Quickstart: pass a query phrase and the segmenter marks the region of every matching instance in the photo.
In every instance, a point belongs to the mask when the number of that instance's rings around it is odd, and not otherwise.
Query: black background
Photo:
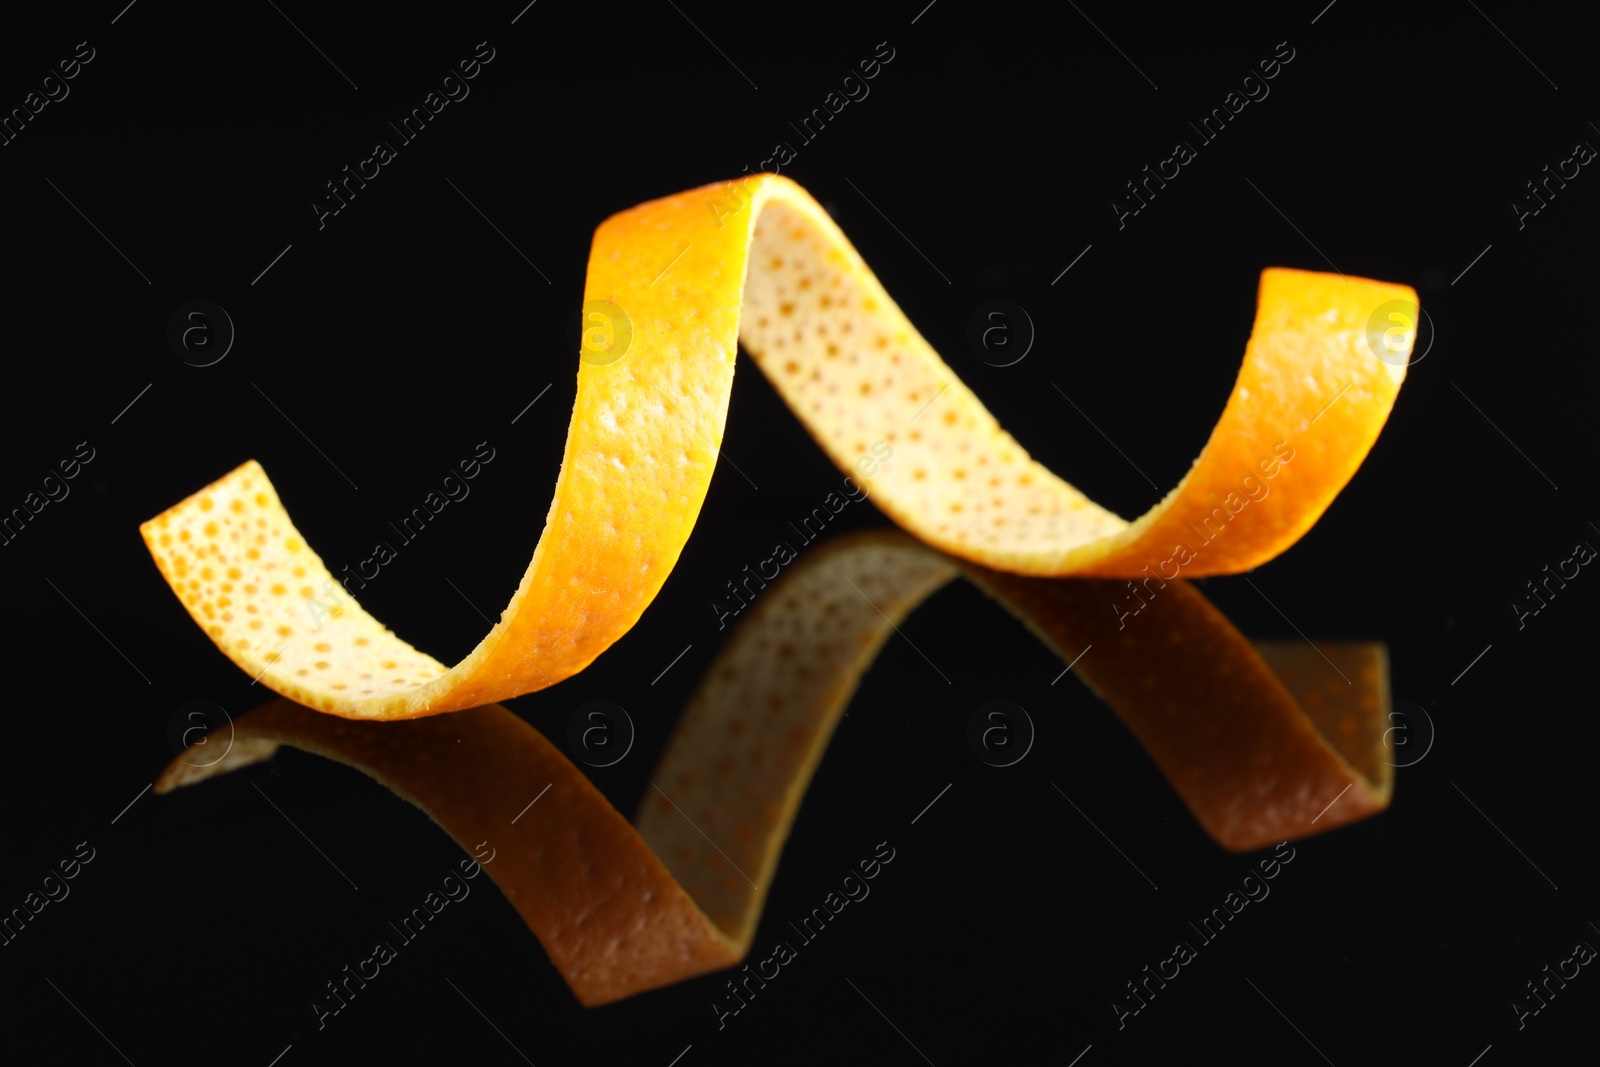
[[[871,1062],[1139,1063],[1216,1052],[1241,1063],[1529,1063],[1588,1045],[1600,981],[1586,970],[1520,1031],[1509,1001],[1581,939],[1600,944],[1592,862],[1593,614],[1600,582],[1584,573],[1519,631],[1510,598],[1596,531],[1589,429],[1596,189],[1587,168],[1520,229],[1510,201],[1580,141],[1599,144],[1589,35],[1501,2],[1410,14],[1367,0],[1173,12],[1137,5],[932,4],[580,5],[553,0],[473,10],[249,4],[227,9],[112,0],[0,34],[0,104],[8,109],[83,39],[97,56],[0,156],[8,337],[0,508],[11,509],[84,439],[96,458],[0,555],[9,618],[4,909],[85,839],[97,858],[1,955],[13,1041],[42,1043],[73,1063],[242,1063],[434,1062],[622,1063]],[[170,797],[139,794],[170,757],[165,724],[184,700],[213,700],[237,717],[265,699],[186,616],[147,557],[136,525],[252,456],[267,468],[301,530],[334,569],[355,559],[481,439],[498,450],[471,493],[362,594],[372,613],[447,663],[471,649],[485,625],[445,579],[495,615],[525,568],[549,504],[575,389],[573,327],[593,228],[618,209],[754,169],[780,139],[798,146],[789,174],[824,203],[918,328],[1034,456],[1122,516],[1141,514],[1188,470],[1228,397],[1251,326],[1259,271],[1279,264],[1416,286],[1436,334],[1363,468],[1304,540],[1252,576],[1204,581],[1201,588],[1248,636],[1387,641],[1395,695],[1428,708],[1438,736],[1379,817],[1306,841],[1264,900],[1119,1033],[1109,1002],[1253,865],[1209,840],[1119,721],[1020,626],[961,584],[936,595],[868,673],[812,784],[773,883],[756,950],[882,839],[898,851],[872,893],[720,1032],[708,1007],[717,976],[583,1010],[508,902],[491,890],[461,905],[320,1032],[307,1001],[461,855],[427,818],[356,772],[298,752]],[[681,706],[719,646],[707,599],[840,477],[750,363],[739,365],[724,445],[711,493],[679,565],[639,624],[582,675],[509,705],[558,741],[571,710],[592,697],[620,702],[640,729],[631,757],[591,777],[630,814]],[[319,231],[308,202],[483,40],[496,54],[460,100]],[[1269,89],[1120,230],[1110,199],[1284,40],[1295,52]],[[966,749],[967,714],[993,697],[1028,707],[1040,735],[1022,764],[995,770]],[[238,338],[222,363],[195,369],[166,347],[167,316],[191,298],[225,306]],[[966,347],[968,316],[991,298],[1025,306],[1038,340],[1015,367],[988,367]],[[811,145],[788,130],[884,40],[896,57]],[[860,506],[838,528],[888,524]]]

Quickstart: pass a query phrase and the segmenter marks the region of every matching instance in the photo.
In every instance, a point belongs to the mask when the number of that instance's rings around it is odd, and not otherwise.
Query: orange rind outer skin
[[[789,179],[766,175],[741,186],[709,186],[644,204],[606,220],[594,234],[585,299],[617,306],[631,320],[630,343],[621,353],[583,352],[561,471],[533,557],[500,618],[474,649],[452,668],[412,646],[366,612],[302,539],[261,466],[250,461],[140,527],[158,569],[196,622],[251,679],[319,711],[349,718],[397,720],[462,710],[544,689],[581,671],[636,624],[673,570],[699,516],[721,448],[739,340],[829,456],[862,483],[882,511],[923,542],[970,562],[1010,573],[1045,576],[1192,577],[1249,570],[1281,553],[1312,525],[1359,467],[1390,411],[1405,368],[1375,356],[1368,332],[1376,310],[1395,300],[1415,311],[1415,292],[1404,286],[1282,268],[1263,272],[1254,330],[1229,403],[1191,471],[1165,499],[1132,524],[1101,507],[1028,456],[917,332],[822,207]],[[865,470],[862,459],[882,446],[893,459]],[[311,607],[332,589],[333,611]]]

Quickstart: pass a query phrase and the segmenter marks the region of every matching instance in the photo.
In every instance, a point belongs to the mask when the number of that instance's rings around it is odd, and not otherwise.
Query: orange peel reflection
[[[1200,594],[1180,581],[1164,586],[1135,625],[1122,626],[1107,605],[1121,583],[1031,578],[993,571],[941,554],[898,531],[873,531],[834,539],[807,552],[747,611],[700,683],[665,750],[635,824],[630,825],[562,752],[508,709],[496,705],[396,724],[359,723],[279,700],[239,718],[227,758],[203,767],[177,757],[155,784],[159,794],[269,757],[284,743],[354,766],[422,809],[466,849],[487,838],[497,842],[497,861],[485,868],[542,943],[581,1003],[593,1007],[734,965],[749,951],[781,850],[818,762],[852,693],[897,623],[958,574],[977,584],[1067,661],[1094,647],[1073,669],[1123,718],[1207,833],[1227,849],[1246,850],[1331,830],[1386,808],[1394,782],[1381,737],[1389,705],[1386,652],[1378,643],[1252,645]],[[509,814],[547,786],[537,815],[508,823]]]

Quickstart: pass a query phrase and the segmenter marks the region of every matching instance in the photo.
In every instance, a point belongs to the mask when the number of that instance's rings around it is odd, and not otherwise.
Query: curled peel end
[[[186,752],[175,758],[163,771],[154,784],[154,792],[159,795],[273,758],[279,747],[279,742],[258,738],[229,736],[226,741],[220,741],[227,746],[225,754],[220,758],[208,759]]]
[[[446,674],[444,665],[411,647],[362,610],[295,528],[261,466],[252,459],[143,525],[140,530],[158,568],[193,619],[242,670],[279,693],[315,709],[356,718],[406,717],[416,713],[416,692]]]

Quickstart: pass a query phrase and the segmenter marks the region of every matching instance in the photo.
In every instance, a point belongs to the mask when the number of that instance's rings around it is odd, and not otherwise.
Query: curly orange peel
[[[1397,300],[1416,308],[1415,291],[1400,285],[1286,269],[1263,272],[1255,326],[1232,397],[1192,470],[1167,497],[1132,524],[1098,505],[1028,456],[911,325],[821,206],[790,179],[766,175],[747,183],[737,212],[708,209],[729,187],[710,186],[647,203],[612,217],[597,229],[588,266],[585,301],[610,301],[631,319],[631,347],[618,359],[585,350],[562,467],[541,539],[501,619],[464,660],[450,668],[408,644],[349,599],[313,627],[304,602],[334,587],[334,578],[296,530],[264,471],[252,460],[140,527],[149,550],[180,601],[224,653],[264,685],[314,709],[353,719],[404,719],[473,707],[543,689],[582,670],[634,625],[666,580],[698,518],[722,438],[739,340],[830,457],[864,481],[882,510],[917,538],[963,559],[1019,574],[1130,577],[1167,569],[1178,543],[1227,522],[1227,532],[1178,565],[1185,577],[1236,573],[1275,557],[1307,531],[1353,475],[1387,418],[1406,368],[1374,356],[1365,331],[1375,309]],[[1271,493],[1235,508],[1243,478],[1261,476],[1281,443],[1293,441],[1294,461],[1277,467]],[[867,477],[853,466],[880,439],[894,447],[894,460]]]

